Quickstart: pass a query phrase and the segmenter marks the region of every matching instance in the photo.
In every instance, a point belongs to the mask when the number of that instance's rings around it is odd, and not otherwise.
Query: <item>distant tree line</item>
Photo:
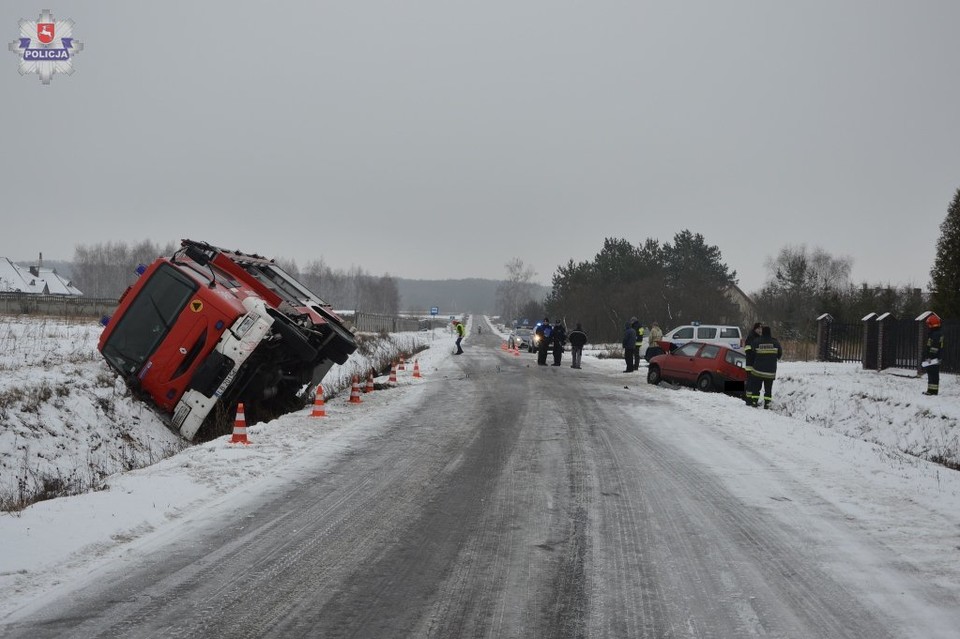
[[[861,282],[855,285],[849,278],[852,265],[852,259],[832,257],[820,248],[809,249],[805,246],[787,246],[767,262],[768,279],[755,298],[760,319],[778,324],[783,336],[789,338],[812,339],[816,329],[813,321],[819,314],[828,313],[837,321],[848,323],[858,322],[871,313],[889,313],[899,319],[911,319],[930,309],[945,319],[960,319],[960,188],[948,207],[946,217],[940,227],[941,234],[936,246],[928,292],[911,285],[898,285]]]
[[[73,283],[87,296],[101,298],[118,298],[137,277],[135,270],[139,264],[149,264],[162,255],[170,255],[180,246],[172,242],[160,246],[148,239],[132,245],[124,242],[106,242],[89,246],[76,245],[71,270]]]
[[[932,309],[946,319],[960,318],[960,192],[958,188],[942,225],[927,295],[917,286],[851,282],[852,258],[834,256],[817,247],[786,245],[766,261],[767,277],[762,287],[742,310],[734,301],[737,281],[736,273],[728,268],[718,247],[709,245],[700,234],[685,230],[675,234],[673,241],[662,244],[650,238],[638,246],[619,238],[607,238],[593,260],[563,264],[554,272],[551,291],[544,300],[531,299],[526,293],[532,272],[517,258],[506,265],[507,276],[501,285],[499,300],[500,313],[506,320],[548,316],[572,322],[581,322],[594,341],[619,341],[625,323],[634,315],[647,326],[655,320],[665,329],[695,321],[746,325],[758,320],[770,324],[783,339],[814,340],[817,316],[828,312],[837,322],[854,323],[871,313],[889,313],[898,318],[911,318]]]
[[[294,262],[281,262],[282,267],[318,295],[337,309],[346,310],[358,310],[363,312],[396,315],[400,309],[400,297],[396,279],[386,274],[379,276],[369,274],[359,267],[354,266],[347,270],[335,269],[329,266],[321,259],[310,261],[303,270],[298,270]]]
[[[768,277],[763,287],[754,297],[758,319],[774,325],[782,339],[814,340],[816,332],[815,317],[828,312],[837,322],[854,323],[871,313],[889,313],[898,318],[917,317],[929,303],[919,288],[864,283],[854,284],[850,279],[852,259],[834,257],[819,248],[808,249],[805,245],[783,247],[775,258],[767,259]]]
[[[401,306],[396,280],[388,275],[374,276],[355,266],[345,271],[329,267],[320,259],[312,261],[301,271],[293,260],[278,258],[277,263],[321,298],[338,309],[360,310],[373,313],[396,314]],[[172,242],[162,245],[146,240],[135,244],[113,242],[76,246],[71,269],[73,282],[86,296],[104,298],[118,298],[137,277],[135,270],[139,264],[149,264],[159,257],[172,255],[180,246]]]
[[[737,283],[736,273],[723,264],[720,249],[706,243],[702,235],[685,230],[676,234],[672,242],[664,243],[651,239],[637,246],[625,239],[607,238],[593,260],[576,263],[572,261],[558,268],[552,279],[552,290],[545,301],[545,314],[554,319],[565,320],[569,326],[580,321],[593,341],[620,341],[625,325],[635,316],[648,326],[654,320],[667,327],[698,320],[708,323],[741,323],[741,312],[725,291]]]

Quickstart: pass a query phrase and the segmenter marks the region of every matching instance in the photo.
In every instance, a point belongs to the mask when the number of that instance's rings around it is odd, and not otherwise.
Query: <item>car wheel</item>
[[[714,390],[715,386],[713,378],[710,373],[705,372],[698,377],[696,385],[698,390],[705,392],[709,392]]]
[[[648,383],[656,385],[660,383],[661,379],[661,373],[659,367],[655,365],[653,365],[648,368],[647,379]]]

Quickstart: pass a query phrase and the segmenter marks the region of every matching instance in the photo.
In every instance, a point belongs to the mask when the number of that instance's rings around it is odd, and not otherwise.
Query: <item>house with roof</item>
[[[14,263],[7,258],[0,257],[0,292],[15,292],[39,295],[56,295],[83,296],[82,292],[69,281],[57,273],[55,269],[47,268],[42,266],[42,260],[35,266],[25,267]]]

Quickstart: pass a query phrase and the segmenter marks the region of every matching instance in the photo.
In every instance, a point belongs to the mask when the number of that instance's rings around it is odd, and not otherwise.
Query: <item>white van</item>
[[[678,326],[665,334],[659,344],[667,352],[690,341],[697,341],[721,344],[737,349],[742,349],[742,333],[740,327],[734,326],[697,324]]]

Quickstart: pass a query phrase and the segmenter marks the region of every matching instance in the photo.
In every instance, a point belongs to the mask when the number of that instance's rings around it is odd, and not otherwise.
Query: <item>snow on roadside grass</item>
[[[101,327],[95,322],[22,316],[0,318],[0,499],[0,509],[22,505],[39,496],[49,497],[101,489],[105,477],[114,473],[151,464],[183,449],[180,438],[163,426],[159,418],[141,403],[133,401],[124,385],[109,371],[96,349]]]
[[[110,370],[96,348],[102,328],[96,321],[57,319],[29,316],[0,316],[0,501],[0,510],[15,509],[37,499],[81,493],[102,488],[109,475],[150,465],[183,450],[190,445],[170,429],[145,404],[133,398],[121,380]],[[343,366],[334,366],[323,381],[325,395],[331,397],[349,388],[353,375],[365,377],[370,368],[378,369],[401,353],[409,353],[428,347],[438,333],[404,333],[386,336],[362,336],[362,346]]]
[[[926,379],[912,377],[910,371],[900,369],[881,371],[865,370],[857,363],[781,362],[774,388],[774,396],[778,411],[789,416],[828,428],[844,435],[867,441],[956,468],[960,463],[960,391],[957,387],[955,375],[942,375],[941,394],[933,397],[921,395],[926,389]]]

